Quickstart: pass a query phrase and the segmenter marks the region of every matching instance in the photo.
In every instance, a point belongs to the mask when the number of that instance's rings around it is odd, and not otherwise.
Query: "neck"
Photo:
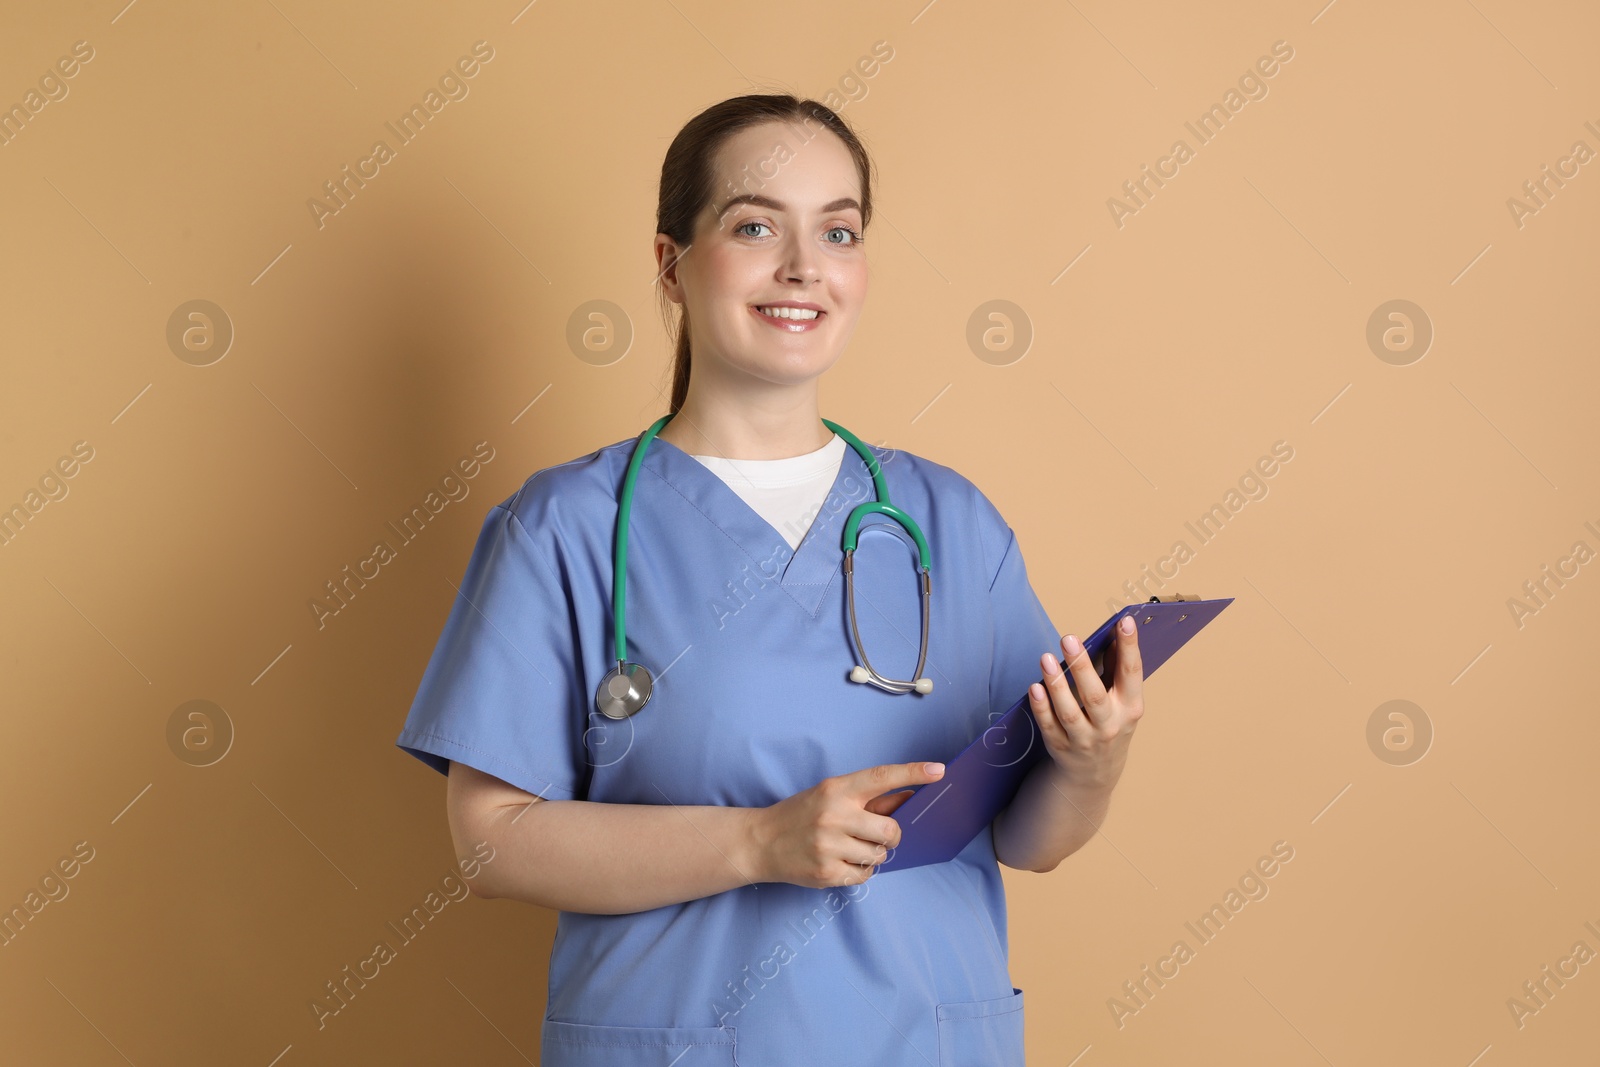
[[[813,452],[825,446],[832,439],[832,432],[822,423],[813,395],[808,403],[797,404],[780,410],[764,410],[747,407],[710,407],[696,403],[691,393],[678,413],[657,436],[692,455],[705,455],[736,460],[765,460],[789,458]]]

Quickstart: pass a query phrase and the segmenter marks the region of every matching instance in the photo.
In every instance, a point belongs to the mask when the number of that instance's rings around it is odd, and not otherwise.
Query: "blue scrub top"
[[[797,550],[714,473],[669,441],[654,439],[638,474],[631,517],[626,595],[627,657],[651,669],[655,695],[639,714],[616,723],[595,710],[594,691],[614,660],[612,613],[613,538],[620,489],[637,437],[534,473],[512,497],[490,510],[397,744],[443,774],[458,760],[542,798],[632,804],[768,806],[835,776],[880,764],[951,759],[1040,679],[1040,653],[1059,652],[1059,634],[1029,584],[1018,540],[991,501],[954,470],[904,451],[874,448],[892,501],[920,524],[932,553],[927,695],[897,695],[847,680],[854,664],[842,572],[841,532],[851,509],[875,495],[860,454],[848,448],[821,511]],[[622,915],[558,912],[541,1046],[542,1067],[870,1064],[878,1066],[1023,1065],[1023,994],[1009,978],[1005,896],[988,827],[953,861],[875,874],[859,886],[816,889],[779,882],[756,883],[683,903]],[[857,617],[868,657],[886,677],[909,677],[917,662],[921,608],[915,544],[893,520],[874,514],[862,522],[855,559]]]

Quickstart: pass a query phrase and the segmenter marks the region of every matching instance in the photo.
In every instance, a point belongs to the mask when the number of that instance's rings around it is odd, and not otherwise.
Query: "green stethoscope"
[[[932,680],[921,675],[926,659],[929,626],[930,552],[922,531],[910,516],[888,502],[888,494],[878,460],[856,436],[838,424],[822,418],[823,424],[848,442],[863,459],[873,479],[876,499],[854,507],[843,528],[843,573],[845,578],[852,640],[861,662],[848,673],[852,682],[867,683],[894,694],[932,692]],[[879,512],[899,523],[914,539],[919,555],[921,587],[921,636],[918,663],[911,680],[887,679],[870,665],[861,642],[854,603],[853,560],[859,524],[865,516]],[[628,527],[637,474],[650,443],[676,413],[668,413],[643,432],[633,454],[622,485],[615,538],[613,608],[615,621],[614,650],[617,665],[604,676],[596,692],[596,708],[609,719],[624,719],[637,713],[649,701],[653,690],[652,676],[643,665],[627,663],[624,616]]]

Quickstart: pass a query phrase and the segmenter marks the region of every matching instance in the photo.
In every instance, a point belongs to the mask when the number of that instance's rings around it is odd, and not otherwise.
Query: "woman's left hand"
[[[1062,646],[1082,707],[1051,653],[1040,657],[1045,683],[1030,686],[1029,703],[1050,756],[1074,785],[1110,790],[1121,776],[1133,730],[1143,714],[1142,693],[1143,668],[1139,652],[1136,619],[1124,615],[1114,637],[1115,673],[1111,690],[1106,689],[1080,643],[1072,634],[1063,636]]]

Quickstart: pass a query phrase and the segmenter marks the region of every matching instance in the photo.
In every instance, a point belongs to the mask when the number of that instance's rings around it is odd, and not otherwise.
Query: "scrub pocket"
[[[584,1024],[547,1019],[543,1021],[540,1067],[717,1067],[736,1067],[734,1029],[714,1027],[643,1027]]]
[[[939,1046],[939,1067],[1024,1067],[1024,1000],[1022,990],[1013,987],[1011,995],[983,1001],[947,1003],[936,1005]]]

